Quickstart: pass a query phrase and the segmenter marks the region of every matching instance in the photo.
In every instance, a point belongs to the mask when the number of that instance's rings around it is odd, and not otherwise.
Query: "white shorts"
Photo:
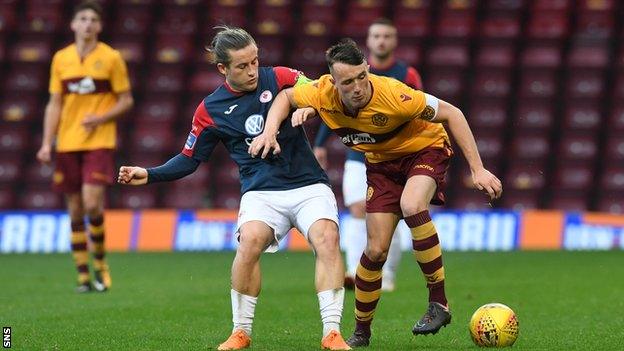
[[[358,202],[366,200],[367,185],[366,172],[366,165],[362,162],[351,160],[347,160],[344,165],[343,180],[343,192],[344,204],[348,207]]]
[[[338,211],[335,197],[328,185],[320,183],[289,190],[267,191],[250,191],[244,194],[241,199],[236,234],[238,238],[240,234],[239,230],[244,223],[251,221],[260,221],[265,223],[274,230],[275,241],[264,251],[269,252],[276,252],[279,247],[279,242],[283,240],[292,227],[297,228],[308,240],[308,232],[310,228],[317,220],[324,219],[333,220],[338,226]]]

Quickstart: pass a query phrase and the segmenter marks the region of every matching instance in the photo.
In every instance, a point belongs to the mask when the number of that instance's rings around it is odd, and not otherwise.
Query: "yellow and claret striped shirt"
[[[369,78],[373,88],[372,97],[366,106],[359,110],[357,116],[351,116],[346,113],[338,92],[331,80],[331,75],[327,74],[312,82],[294,87],[294,100],[298,107],[314,107],[327,126],[337,134],[345,145],[357,151],[365,152],[368,161],[374,163],[396,159],[419,151],[427,147],[443,147],[451,143],[442,124],[429,122],[435,115],[436,110],[427,104],[427,99],[435,99],[437,110],[437,99],[418,90],[413,89],[396,79],[369,74]]]
[[[130,85],[126,65],[118,51],[103,43],[99,42],[94,50],[82,60],[79,55],[75,43],[60,50],[54,56],[52,62],[49,92],[62,94],[62,111],[57,136],[56,150],[60,152],[80,151],[104,148],[114,149],[116,145],[116,123],[112,121],[99,125],[91,134],[81,125],[84,118],[92,114],[99,115],[106,113],[116,104],[117,94],[129,91]]]

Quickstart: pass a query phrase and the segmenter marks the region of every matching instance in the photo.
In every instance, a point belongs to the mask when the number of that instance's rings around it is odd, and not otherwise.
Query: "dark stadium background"
[[[102,40],[121,50],[129,65],[136,105],[120,123],[117,164],[158,165],[180,150],[188,133],[191,115],[200,100],[223,81],[213,65],[208,63],[203,48],[213,34],[212,26],[221,23],[243,26],[258,39],[262,65],[286,65],[297,68],[314,78],[325,72],[323,50],[342,36],[351,36],[363,46],[368,23],[382,15],[396,21],[400,38],[397,56],[419,69],[427,91],[462,108],[474,130],[485,165],[503,178],[505,194],[495,207],[515,209],[542,208],[572,210],[595,210],[618,213],[624,212],[624,61],[624,3],[613,0],[530,0],[446,1],[408,0],[382,1],[194,0],[104,0],[105,14]],[[50,191],[51,168],[39,165],[34,156],[40,144],[44,106],[47,100],[48,69],[53,52],[73,41],[68,25],[74,1],[50,0],[0,0],[0,199],[0,209],[40,209],[63,208],[62,199]],[[208,165],[203,165],[193,177],[165,186],[134,188],[111,187],[108,204],[112,208],[238,208],[238,171],[221,147]],[[468,209],[490,208],[483,195],[466,187],[467,169],[460,156],[455,158],[449,177],[449,203],[451,208]],[[329,174],[340,199],[344,147],[335,139],[331,143]],[[314,124],[308,126],[312,135],[316,129]]]

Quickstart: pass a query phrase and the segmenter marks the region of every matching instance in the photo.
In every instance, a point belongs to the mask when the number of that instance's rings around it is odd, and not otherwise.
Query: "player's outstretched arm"
[[[255,137],[248,149],[248,153],[253,157],[257,156],[262,151],[261,157],[265,158],[272,149],[274,154],[278,154],[281,150],[276,137],[282,122],[287,119],[290,111],[292,107],[296,107],[293,97],[292,88],[287,88],[278,93],[268,113],[263,133]]]
[[[169,160],[163,165],[147,169],[139,167],[129,166],[124,166],[120,168],[118,179],[118,182],[122,184],[137,185],[141,185],[150,183],[177,180],[191,174],[198,168],[200,161],[182,154],[179,154]]]
[[[471,170],[473,183],[477,189],[487,192],[491,199],[498,199],[502,194],[502,183],[496,176],[484,168],[474,137],[462,111],[456,107],[446,102],[439,100],[438,112],[432,122],[447,122],[449,129],[463,153],[468,163]]]
[[[148,171],[144,168],[133,166],[123,166],[119,168],[118,180],[117,178],[118,183],[128,185],[142,185],[147,183],[148,177]]]

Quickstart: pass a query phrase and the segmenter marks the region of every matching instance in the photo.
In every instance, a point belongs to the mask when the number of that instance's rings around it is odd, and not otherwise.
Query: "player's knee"
[[[400,205],[404,217],[410,216],[426,210],[428,209],[428,204],[424,200],[416,199],[408,199],[410,200],[401,199]]]
[[[366,250],[366,254],[369,259],[374,262],[386,261],[388,253],[388,248],[385,248],[380,245],[373,244],[369,244],[369,245]]]
[[[335,225],[333,226],[327,226],[324,230],[314,234],[310,238],[310,240],[317,253],[332,252],[339,252],[339,235],[338,230]]]
[[[364,201],[363,201],[355,203],[349,206],[350,215],[356,218],[365,218],[366,214],[366,206]]]
[[[264,250],[267,245],[266,240],[258,236],[250,235],[240,235],[240,241],[239,246],[237,250],[238,254],[239,254],[246,258],[251,258],[259,256]]]

